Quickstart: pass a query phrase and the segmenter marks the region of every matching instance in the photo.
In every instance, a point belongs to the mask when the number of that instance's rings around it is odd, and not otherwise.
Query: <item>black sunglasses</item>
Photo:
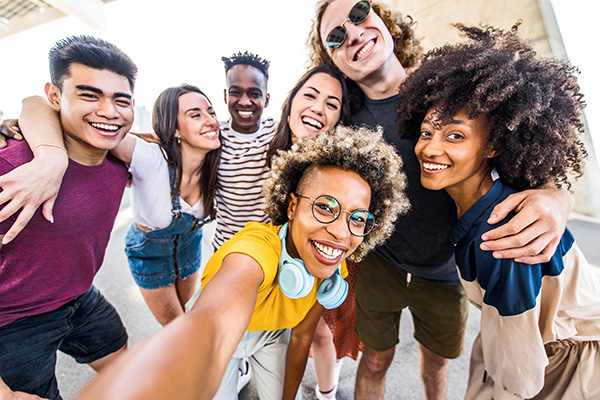
[[[339,25],[333,28],[328,34],[325,41],[325,46],[331,50],[333,50],[341,46],[346,39],[346,30],[343,25],[347,22],[351,22],[352,24],[357,25],[365,21],[369,14],[371,9],[371,6],[369,0],[361,0],[352,7],[349,13],[348,18]]]

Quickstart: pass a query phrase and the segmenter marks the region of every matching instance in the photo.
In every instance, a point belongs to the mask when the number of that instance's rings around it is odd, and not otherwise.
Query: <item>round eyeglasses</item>
[[[335,50],[343,44],[346,39],[347,33],[343,25],[347,22],[357,25],[365,21],[369,14],[371,9],[371,6],[369,0],[360,0],[351,9],[349,13],[348,18],[339,25],[333,28],[326,37],[325,46],[331,50]]]
[[[302,198],[307,199],[312,201],[312,213],[315,219],[321,223],[326,224],[332,223],[339,217],[342,212],[349,213],[346,219],[350,233],[355,236],[359,237],[363,237],[369,234],[373,229],[375,225],[375,220],[373,215],[367,210],[360,210],[350,211],[341,209],[340,203],[333,197],[329,195],[321,195],[316,198],[295,194],[295,196]]]

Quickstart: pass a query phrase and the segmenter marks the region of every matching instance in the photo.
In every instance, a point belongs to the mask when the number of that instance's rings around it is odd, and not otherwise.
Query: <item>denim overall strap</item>
[[[180,196],[180,192],[177,188],[177,178],[175,175],[175,171],[173,167],[169,165],[169,177],[171,189],[172,205],[172,213],[173,217],[179,219],[181,213]]]

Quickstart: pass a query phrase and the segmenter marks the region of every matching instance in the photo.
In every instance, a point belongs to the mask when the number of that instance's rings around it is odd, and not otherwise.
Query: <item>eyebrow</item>
[[[319,90],[312,86],[307,86],[307,88],[311,89],[318,93],[319,95],[321,92]],[[338,97],[331,95],[329,95],[328,98],[337,100],[337,101],[341,103],[341,101]]]
[[[86,91],[90,91],[99,95],[103,95],[104,93],[102,90],[93,86],[87,85],[76,85],[76,88],[80,90]],[[127,99],[132,99],[132,95],[127,93],[117,92],[113,94],[113,98],[122,97],[129,98]]]
[[[465,123],[465,121],[463,120],[459,120],[453,119],[447,124],[443,124],[446,125],[464,125]],[[433,122],[430,120],[426,118],[425,117],[421,123],[433,125]]]

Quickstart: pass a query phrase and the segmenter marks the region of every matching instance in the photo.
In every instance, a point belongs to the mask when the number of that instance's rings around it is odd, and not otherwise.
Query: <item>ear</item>
[[[61,96],[60,91],[57,86],[52,83],[48,82],[45,86],[45,92],[48,100],[51,105],[56,111],[60,111],[61,107]]]
[[[290,193],[288,197],[288,206],[287,211],[288,221],[291,221],[294,217],[298,202],[298,198],[292,193]]]
[[[266,95],[265,102],[265,106],[264,106],[265,108],[268,107],[270,98],[270,94],[268,92]]]
[[[224,89],[223,92],[224,100],[225,104],[229,103],[227,101],[227,89]]]
[[[491,159],[492,158],[496,157],[498,154],[496,150],[493,147],[487,151],[486,157]]]

